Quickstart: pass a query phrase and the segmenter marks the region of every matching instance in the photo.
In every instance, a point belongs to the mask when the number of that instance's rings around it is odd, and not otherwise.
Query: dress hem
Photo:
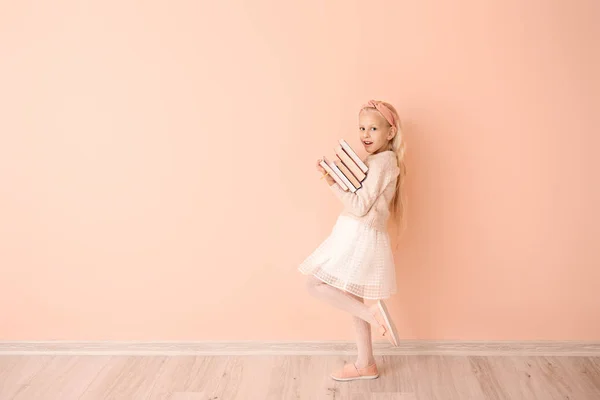
[[[347,289],[331,283],[324,280],[316,274],[311,272],[305,272],[300,268],[302,267],[298,267],[299,272],[303,274],[304,275],[311,275],[328,285],[357,296],[368,300],[380,300],[389,299],[392,295],[396,294],[396,291],[392,292],[386,296],[374,297],[369,297],[362,295],[359,294]]]

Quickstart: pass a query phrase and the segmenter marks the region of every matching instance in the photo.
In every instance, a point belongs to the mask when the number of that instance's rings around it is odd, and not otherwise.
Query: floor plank
[[[408,363],[411,369],[414,381],[416,397],[419,399],[443,399],[448,400],[477,399],[481,399],[485,398],[468,358],[465,356],[417,356],[409,358]]]
[[[556,357],[555,360],[564,366],[564,369],[568,375],[567,382],[575,387],[575,390],[585,394],[592,393],[594,399],[600,399],[600,358],[576,357]]]
[[[79,398],[82,400],[93,400],[101,398],[122,399],[147,399],[157,379],[160,369],[166,361],[166,357],[122,356],[111,356],[106,366],[99,372],[88,386],[86,390]],[[87,356],[88,360],[94,358],[93,356]]]
[[[87,400],[106,399],[199,400],[239,400],[252,399],[283,400],[293,399],[362,400],[417,400],[452,399],[531,400],[536,399],[591,400],[600,398],[600,358],[583,357],[449,356],[419,355],[412,356],[398,355],[376,357],[380,373],[380,379],[349,382],[336,382],[328,377],[332,371],[354,360],[350,356],[83,356],[0,356],[0,400],[75,399]]]
[[[38,357],[39,362],[42,366],[35,374],[30,377],[25,384],[21,383],[17,389],[12,395],[12,399],[17,400],[28,399],[57,398],[55,399],[68,398],[77,398],[82,395],[87,388],[89,384],[106,364],[110,357],[102,356],[97,357],[63,356],[59,356],[49,357]]]

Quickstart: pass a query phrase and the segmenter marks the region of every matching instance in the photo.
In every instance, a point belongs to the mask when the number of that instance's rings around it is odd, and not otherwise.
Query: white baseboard
[[[256,355],[344,355],[356,353],[356,345],[349,341],[305,341],[301,342],[281,341],[237,341],[233,342],[215,341],[54,341],[0,341],[0,355],[133,355],[156,356],[187,355],[193,356]],[[574,341],[401,341],[400,346],[393,349],[387,342],[374,342],[374,355],[449,355],[472,356],[600,356],[600,342]]]

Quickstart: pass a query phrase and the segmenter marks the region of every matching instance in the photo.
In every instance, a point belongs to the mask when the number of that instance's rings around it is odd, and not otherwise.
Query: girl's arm
[[[362,186],[354,193],[342,190],[337,183],[330,184],[330,188],[352,214],[360,217],[366,215],[377,199],[391,182],[398,176],[400,171],[398,167],[395,155],[387,156],[370,163],[366,178],[361,182]]]

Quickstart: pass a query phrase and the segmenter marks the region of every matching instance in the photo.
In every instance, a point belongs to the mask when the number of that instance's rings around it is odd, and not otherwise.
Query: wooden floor
[[[400,356],[376,356],[381,374],[378,380],[343,383],[332,381],[328,376],[330,372],[353,358],[348,356],[153,356],[0,356],[0,400],[27,399],[43,400],[94,399],[247,400],[327,399],[370,400],[530,399],[547,400],[553,399],[590,400],[600,399],[600,358],[584,357],[534,357]]]

